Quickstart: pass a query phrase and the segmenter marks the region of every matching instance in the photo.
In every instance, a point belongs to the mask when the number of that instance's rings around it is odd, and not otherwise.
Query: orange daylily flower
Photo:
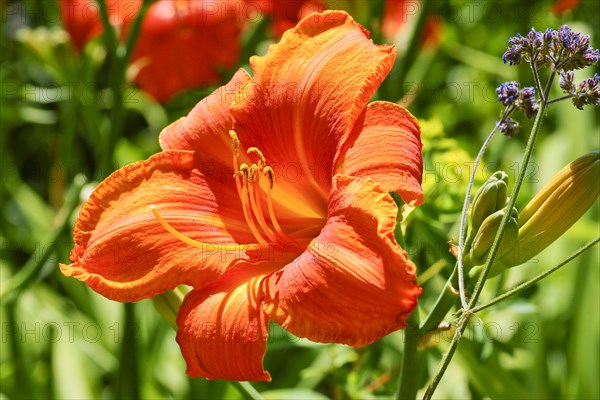
[[[132,64],[137,72],[134,79],[139,86],[160,102],[166,102],[183,90],[215,83],[220,80],[219,68],[233,68],[237,63],[241,49],[240,38],[241,29],[240,0],[158,0],[150,6],[144,18],[141,29],[132,57]],[[73,43],[77,50],[81,50],[87,42],[103,32],[99,5],[93,0],[61,0],[61,17],[66,30],[70,33]],[[110,23],[120,28],[119,36],[123,39],[133,24],[142,6],[142,0],[106,0]]]
[[[423,199],[420,130],[417,120],[402,106],[380,101],[366,105],[392,67],[397,53],[393,46],[375,46],[365,30],[345,12],[331,11],[306,17],[263,57],[251,57],[252,76],[240,69],[230,82],[196,105],[189,115],[166,127],[159,137],[163,152],[115,172],[98,186],[82,209],[74,229],[75,245],[71,253],[72,265],[61,265],[62,273],[84,281],[97,292],[116,301],[135,301],[153,296],[182,284],[193,286],[179,310],[177,338],[191,377],[238,380],[271,380],[262,363],[270,319],[297,336],[315,341],[364,346],[406,325],[405,320],[414,309],[421,290],[416,283],[414,265],[393,238],[398,209],[388,191],[397,191],[406,203],[421,204]]]
[[[231,68],[236,66],[241,49],[240,39],[241,27],[240,17],[236,12],[239,0],[159,0],[150,7],[142,24],[142,29],[133,54],[132,62],[140,66],[140,71],[135,77],[136,83],[160,102],[166,102],[183,90],[220,81],[219,68]]]

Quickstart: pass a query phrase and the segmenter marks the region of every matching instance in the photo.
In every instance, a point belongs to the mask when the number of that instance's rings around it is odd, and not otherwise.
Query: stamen
[[[248,186],[249,192],[249,196],[252,209],[260,227],[261,227],[271,242],[276,242],[278,241],[277,237],[267,224],[263,214],[262,205],[258,196],[260,189],[260,180],[259,167],[253,164],[250,168],[250,181]],[[255,191],[255,185],[259,189]]]
[[[178,239],[183,242],[189,245],[194,247],[203,249],[209,247],[219,246],[225,251],[238,251],[240,247],[236,244],[213,244],[200,242],[190,238],[178,231],[174,228],[161,216],[157,210],[155,205],[151,203],[150,207],[153,214],[160,224],[170,233]]]
[[[272,189],[274,185],[274,170],[268,166],[263,169],[263,174],[266,175],[269,181],[269,185],[267,185],[267,198],[269,214],[272,223],[277,233],[287,242],[291,242],[290,238],[287,235],[282,229],[278,222],[275,216],[273,205],[272,196]]]
[[[250,185],[249,178],[250,169],[247,164],[243,163],[240,167],[238,174],[242,176],[241,193],[240,200],[241,200],[244,216],[249,227],[251,231],[257,240],[261,244],[266,244],[267,242],[257,229],[256,225],[252,216],[248,211],[249,205],[249,199],[248,186]]]

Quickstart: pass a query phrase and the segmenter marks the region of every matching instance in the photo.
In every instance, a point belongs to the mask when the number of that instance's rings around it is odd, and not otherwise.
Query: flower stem
[[[572,254],[560,263],[548,270],[543,272],[527,281],[496,297],[487,303],[483,305],[471,309],[471,313],[476,313],[500,302],[530,287],[541,280],[564,266],[581,254],[592,247],[600,241],[600,236],[591,241]]]
[[[119,375],[117,381],[117,398],[134,400],[141,398],[139,379],[139,366],[138,362],[139,358],[137,346],[138,340],[136,337],[136,328],[135,303],[124,303],[124,329],[120,353],[120,362]]]
[[[530,64],[535,83],[537,91],[542,98],[541,97],[542,102],[545,102],[547,97],[544,97],[544,93],[541,88],[541,84],[538,73],[537,68],[535,64],[535,62],[533,62]]]
[[[120,46],[115,46],[111,54],[113,63],[111,67],[112,75],[112,86],[114,99],[114,103],[111,112],[111,129],[108,135],[104,152],[101,166],[98,172],[98,179],[103,178],[113,170],[113,156],[117,141],[122,131],[124,120],[124,98],[126,78],[126,70],[132,56],[136,41],[140,33],[143,20],[148,9],[155,0],[144,0],[138,14],[128,35],[126,45],[124,49]],[[102,18],[108,20],[107,11],[101,8]],[[100,1],[104,4],[104,0]]]
[[[483,270],[478,279],[467,307],[463,313],[457,324],[456,330],[449,348],[442,359],[441,363],[425,393],[424,399],[430,399],[442,378],[453,356],[455,351],[473,313],[472,309],[477,302],[494,260],[511,213],[505,213],[503,217],[493,243],[491,247]],[[543,101],[537,114],[528,140],[522,161],[523,166],[519,173],[511,194],[507,208],[511,210],[515,205],[517,197],[524,179],[525,175],[541,125],[542,120],[547,106],[547,101]],[[555,75],[555,71],[552,71],[545,90],[543,99],[547,99],[551,85]]]
[[[569,99],[575,97],[575,94],[569,94],[562,96],[548,101],[548,105],[549,104],[555,103],[560,101]]]
[[[420,354],[417,350],[420,340],[428,333],[436,328],[444,318],[448,312],[457,302],[457,293],[450,288],[456,284],[457,272],[456,267],[447,282],[444,289],[440,294],[433,307],[424,320],[420,321],[415,311],[407,320],[408,325],[405,332],[405,341],[401,373],[399,385],[396,397],[398,400],[403,399],[414,399],[419,388],[419,382],[421,381],[418,376],[424,364],[424,356]]]
[[[264,400],[264,398],[249,382],[235,381],[229,381],[242,395],[244,399],[249,400]]]
[[[419,327],[421,336],[426,334],[436,328],[444,318],[448,312],[457,301],[457,294],[451,289],[456,283],[457,273],[457,269],[456,267],[447,282],[443,290],[440,294],[433,307],[429,313],[421,323]]]
[[[408,325],[405,329],[405,339],[402,363],[399,386],[397,393],[397,400],[408,399],[412,400],[416,398],[416,394],[419,388],[419,382],[414,373],[420,364],[417,360],[418,356],[417,349],[420,337],[418,309],[414,309],[416,310],[408,317],[406,321]]]
[[[96,0],[99,7],[101,20],[103,27],[104,32],[103,33],[106,38],[107,45],[108,49],[108,53],[111,57],[115,55],[118,44],[116,34],[113,27],[110,23],[110,18],[107,5],[105,0]]]
[[[496,123],[494,127],[484,142],[479,151],[474,164],[468,184],[462,208],[459,235],[459,240],[457,256],[457,260],[458,280],[461,305],[463,309],[467,309],[467,301],[465,293],[464,282],[463,253],[466,229],[467,217],[470,200],[471,191],[474,183],[477,170],[484,153],[499,127],[501,122],[508,116],[505,112],[503,117],[500,121]]]

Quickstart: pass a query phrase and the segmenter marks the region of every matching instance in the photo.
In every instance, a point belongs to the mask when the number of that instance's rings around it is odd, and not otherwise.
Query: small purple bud
[[[579,83],[575,91],[575,95],[573,98],[573,103],[578,109],[582,110],[584,105],[596,105],[600,104],[600,76],[596,73],[594,77],[586,79]]]
[[[570,94],[571,94],[575,92],[574,78],[574,74],[571,70],[567,72],[561,72],[560,75],[559,84],[561,88],[565,93]]]
[[[509,106],[513,105],[517,97],[519,89],[519,85],[516,81],[507,82],[503,83],[495,90],[498,95],[498,101],[504,105]]]
[[[506,136],[510,138],[517,134],[519,131],[519,123],[511,118],[507,117],[499,124],[499,128],[502,133]]]

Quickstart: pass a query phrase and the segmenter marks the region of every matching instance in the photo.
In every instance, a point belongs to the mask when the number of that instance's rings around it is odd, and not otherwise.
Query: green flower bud
[[[600,193],[600,152],[596,151],[578,158],[559,171],[537,195],[530,201],[519,215],[520,228],[518,241],[515,250],[503,255],[496,261],[504,268],[519,265],[531,259],[561,236],[592,206]]]
[[[173,329],[177,330],[176,320],[178,311],[186,294],[189,292],[190,288],[182,285],[172,290],[168,290],[164,293],[154,297],[153,300],[155,307],[159,312],[163,318]]]
[[[473,231],[477,231],[485,219],[492,214],[501,209],[505,206],[508,194],[508,175],[502,171],[497,171],[484,183],[476,194],[472,203],[471,214],[471,224]]]
[[[465,258],[464,263],[467,266],[474,266],[484,264],[494,240],[501,222],[506,212],[506,208],[493,213],[484,220],[476,234],[469,252]],[[497,257],[511,251],[517,239],[519,226],[518,223],[518,211],[513,207],[497,253]]]

